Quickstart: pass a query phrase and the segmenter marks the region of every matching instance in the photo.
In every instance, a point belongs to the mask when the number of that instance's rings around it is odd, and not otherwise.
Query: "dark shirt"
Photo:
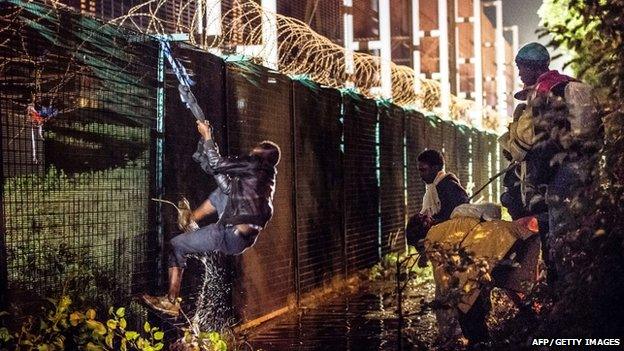
[[[432,217],[436,224],[450,219],[451,214],[456,207],[469,202],[469,198],[464,188],[460,184],[458,179],[450,173],[437,184],[436,188],[441,205],[441,208],[439,212]]]

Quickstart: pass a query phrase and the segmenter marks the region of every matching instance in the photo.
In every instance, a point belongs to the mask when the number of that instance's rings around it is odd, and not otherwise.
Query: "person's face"
[[[418,170],[423,181],[428,184],[432,184],[435,179],[439,170],[435,167],[432,166],[427,163],[419,161],[418,164]]]
[[[518,69],[520,78],[523,83],[527,86],[533,85],[536,83],[539,76],[540,72],[529,66],[522,64],[517,64]]]

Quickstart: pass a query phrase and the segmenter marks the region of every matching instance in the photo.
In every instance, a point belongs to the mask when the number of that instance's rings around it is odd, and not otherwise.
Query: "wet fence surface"
[[[178,98],[176,77],[168,70],[159,84],[159,44],[153,41],[133,42],[133,34],[74,13],[33,6],[3,6],[0,34],[0,102],[2,173],[0,260],[0,292],[5,302],[23,303],[25,294],[42,297],[59,293],[70,273],[82,267],[92,293],[127,296],[146,291],[158,292],[164,288],[168,239],[178,234],[175,208],[151,201],[152,196],[174,201],[185,195],[193,207],[200,205],[216,185],[191,159],[198,140],[194,119]],[[277,142],[282,150],[274,202],[275,215],[252,249],[235,258],[210,253],[202,262],[192,259],[185,275],[184,295],[189,297],[189,309],[203,308],[202,321],[209,325],[248,322],[295,305],[308,294],[374,264],[384,253],[405,247],[402,230],[408,218],[419,210],[425,187],[418,177],[416,155],[427,147],[445,151],[449,168],[470,188],[478,187],[504,165],[497,152],[495,136],[390,104],[381,104],[352,93],[320,87],[311,82],[295,80],[248,62],[231,62],[178,44],[173,50],[197,83],[193,89],[201,107],[215,127],[215,136],[223,154],[236,155],[247,153],[255,143],[267,139]],[[43,124],[41,135],[30,119],[28,104],[41,112],[48,106],[59,112]],[[495,183],[481,194],[486,200],[496,200],[501,188]]]

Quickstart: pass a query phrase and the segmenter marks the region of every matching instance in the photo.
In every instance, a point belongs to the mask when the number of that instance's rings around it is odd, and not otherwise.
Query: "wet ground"
[[[364,282],[355,287],[348,287],[344,293],[325,296],[315,299],[317,305],[309,305],[276,318],[246,333],[242,337],[256,350],[351,350],[355,351],[376,350],[399,350],[398,321],[396,310],[396,298],[392,297],[393,285],[371,284]],[[407,317],[402,336],[402,350],[428,350],[436,335],[435,328],[435,318],[430,311],[422,315]],[[422,298],[430,301],[433,297],[433,284],[428,282],[413,286],[409,289],[405,310],[407,314],[419,311]]]

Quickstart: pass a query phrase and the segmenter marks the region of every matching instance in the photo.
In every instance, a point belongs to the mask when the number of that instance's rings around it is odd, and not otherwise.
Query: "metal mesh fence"
[[[425,131],[425,125],[427,122],[423,115],[415,111],[406,111],[406,120],[405,124],[406,144],[407,155],[406,159],[407,163],[407,197],[408,217],[411,217],[420,211],[425,188],[418,171],[418,165],[417,156],[426,148]]]
[[[211,192],[217,188],[213,177],[203,172],[197,163],[192,160],[199,138],[195,121],[190,112],[178,97],[177,78],[170,72],[166,77],[164,133],[163,198],[176,203],[183,196],[188,199],[192,209],[196,208],[206,200]],[[185,311],[195,311],[195,314],[189,313],[197,324],[203,327],[220,328],[224,326],[231,316],[231,289],[229,273],[231,269],[230,264],[225,256],[217,253],[207,253],[188,260],[184,275],[182,291]],[[182,61],[192,78],[197,83],[193,87],[198,103],[213,126],[214,137],[222,153],[227,153],[224,88],[225,84],[225,64],[220,58],[191,48],[174,47],[174,56]],[[173,206],[161,205],[163,217],[163,260],[166,260],[169,240],[182,231],[177,226],[177,211]],[[214,215],[199,222],[200,226],[216,222],[218,216]],[[166,276],[166,265],[162,264],[161,276]]]
[[[444,121],[441,123],[442,133],[442,150],[444,154],[445,160],[445,165],[446,171],[458,175],[459,165],[457,145],[457,134],[456,136],[457,127],[449,121]]]
[[[299,292],[304,294],[329,282],[335,277],[342,276],[344,272],[343,223],[343,176],[342,153],[340,147],[342,132],[342,125],[340,119],[341,95],[337,90],[321,88],[310,82],[297,82],[293,83],[293,109],[295,146],[296,212],[296,231],[297,265]]]
[[[457,153],[456,155],[458,162],[457,176],[459,177],[461,184],[465,187],[469,194],[473,187],[473,178],[471,172],[472,152],[471,147],[470,130],[466,127],[462,126],[458,126],[456,132],[456,141]]]
[[[9,292],[19,301],[26,302],[30,293],[44,296],[58,292],[65,283],[77,277],[83,280],[75,286],[88,294],[107,292],[104,300],[142,290],[154,282],[156,262],[158,256],[148,200],[153,189],[154,151],[152,133],[156,118],[157,46],[153,43],[132,44],[126,39],[132,34],[75,13],[53,10],[38,4],[16,2],[17,5],[1,5],[0,91],[3,180],[2,196]]]
[[[345,184],[344,188],[345,214],[345,236],[347,272],[352,273],[356,271],[373,265],[379,258],[379,186],[377,180],[376,136],[377,132],[377,107],[374,100],[364,99],[358,96],[347,95],[343,97],[344,137],[344,172]]]
[[[405,202],[404,155],[404,111],[396,105],[379,105],[380,134],[380,204],[381,226],[381,246],[382,254],[386,254],[392,249],[399,249],[404,248],[404,228],[406,223],[405,214]]]
[[[240,312],[242,320],[250,320],[285,306],[295,294],[294,273],[293,232],[294,220],[292,122],[291,114],[292,98],[292,83],[287,77],[272,72],[262,67],[243,62],[227,64],[226,73],[226,100],[229,155],[247,154],[255,144],[266,139],[276,142],[281,148],[281,160],[277,168],[276,192],[273,204],[275,209],[274,215],[268,227],[260,234],[254,247],[241,256],[236,257],[233,292],[233,301],[235,309]]]
[[[443,139],[442,120],[435,116],[430,115],[425,117],[425,137],[426,145],[425,143],[427,149],[433,149],[441,151],[443,147]]]

